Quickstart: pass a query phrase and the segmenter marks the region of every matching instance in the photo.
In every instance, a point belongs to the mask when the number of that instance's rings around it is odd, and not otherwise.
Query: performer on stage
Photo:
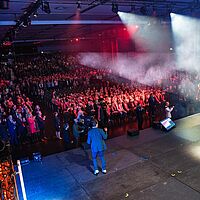
[[[106,174],[106,162],[104,158],[104,152],[106,149],[106,145],[104,141],[106,138],[107,140],[107,128],[102,129],[98,128],[98,123],[96,120],[92,122],[92,127],[88,132],[87,144],[91,144],[91,149],[93,162],[94,168],[94,175],[98,175],[99,173],[97,160],[97,156],[99,156],[101,160],[102,168],[102,173]]]
[[[143,123],[143,119],[144,107],[143,109],[141,105],[139,102],[136,108],[136,116],[138,123],[138,130],[142,130],[143,128],[142,127]]]
[[[58,112],[55,112],[54,115],[54,124],[56,131],[56,138],[60,139],[61,141],[62,137],[60,135],[61,124],[60,121],[60,117],[58,116]]]
[[[149,108],[149,113],[150,123],[152,126],[153,121],[155,120],[156,106],[156,105],[160,103],[153,93],[151,93],[149,99],[148,98]]]
[[[175,106],[169,106],[169,102],[166,102],[165,110],[166,116],[166,118],[172,118],[171,112],[173,111],[174,107]]]

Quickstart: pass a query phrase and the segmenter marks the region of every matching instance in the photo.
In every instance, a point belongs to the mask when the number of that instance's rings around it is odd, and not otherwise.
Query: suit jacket
[[[91,148],[92,152],[96,152],[106,150],[106,145],[104,141],[104,139],[107,139],[107,133],[105,133],[102,129],[96,128],[92,128],[92,129],[88,131],[88,135],[87,142],[89,144],[91,144]]]
[[[36,120],[38,124],[38,128],[41,130],[44,130],[45,129],[45,125],[44,121],[42,117],[36,116]]]
[[[150,96],[148,100],[149,104],[149,105],[151,108],[156,106],[157,102],[158,101],[154,98],[156,97]]]
[[[137,120],[142,120],[143,118],[143,113],[144,109],[140,106],[137,106],[136,110],[136,114]]]
[[[58,116],[55,116],[54,119],[54,124],[56,128],[60,128],[60,120]]]

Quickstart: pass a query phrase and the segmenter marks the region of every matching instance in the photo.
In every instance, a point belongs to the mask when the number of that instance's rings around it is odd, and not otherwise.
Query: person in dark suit
[[[36,121],[38,125],[38,127],[40,132],[39,133],[40,140],[44,142],[46,139],[47,141],[47,137],[45,137],[45,122],[46,116],[41,117],[43,116],[42,115],[41,111],[39,111],[36,117]]]
[[[144,107],[143,109],[141,105],[139,102],[136,108],[136,116],[138,123],[138,130],[142,130],[143,128],[142,129],[143,121],[143,117]]]
[[[9,115],[7,121],[8,133],[9,131],[10,137],[10,141],[11,145],[18,145],[18,139],[16,129],[16,121],[13,120],[12,115]]]
[[[68,122],[72,121],[72,117],[70,113],[70,108],[68,108],[68,109],[64,111],[63,117],[64,119],[64,123],[67,122]]]
[[[70,143],[70,136],[69,133],[70,135],[69,130],[69,123],[66,121],[63,126],[63,136],[65,143]]]
[[[61,126],[60,119],[58,115],[58,112],[55,112],[54,115],[54,123],[56,131],[56,137],[61,140],[62,139],[60,135],[60,130]]]
[[[151,93],[149,99],[148,100],[149,106],[149,110],[150,124],[152,124],[155,119],[155,116],[156,106],[158,102],[158,101],[153,94],[154,93]]]
[[[106,170],[106,162],[104,156],[104,152],[106,149],[106,145],[104,141],[106,138],[107,140],[107,128],[102,129],[98,128],[98,124],[97,120],[94,120],[92,123],[92,127],[88,132],[88,134],[87,143],[92,146],[91,147],[92,156],[94,168],[94,175],[98,175],[99,173],[97,161],[97,156],[99,156],[101,160],[102,168],[102,173],[104,173],[104,175],[107,171]]]

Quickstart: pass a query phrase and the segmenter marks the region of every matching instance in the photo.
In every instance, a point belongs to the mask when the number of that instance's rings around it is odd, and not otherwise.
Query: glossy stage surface
[[[80,148],[67,151],[43,157],[42,162],[37,162],[31,161],[31,163],[22,167],[28,200],[121,200],[125,199],[138,200],[200,200],[200,114],[196,114],[176,121],[176,128],[168,132],[163,131],[150,128],[140,131],[140,135],[136,137],[132,137],[124,135],[107,140],[107,150],[105,155],[107,163],[107,175],[101,173],[97,176],[93,176],[93,168],[90,154],[90,150],[84,150]]]

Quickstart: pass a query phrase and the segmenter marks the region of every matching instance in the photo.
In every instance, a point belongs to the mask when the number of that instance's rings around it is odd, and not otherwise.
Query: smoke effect
[[[148,85],[152,85],[156,83],[161,79],[166,79],[173,74],[174,68],[173,55],[169,54],[157,54],[147,53],[139,55],[134,55],[128,56],[124,54],[118,54],[118,58],[113,61],[111,58],[111,54],[107,54],[87,53],[81,53],[78,57],[81,64],[94,68],[99,69],[103,69],[108,68],[112,70],[112,72],[125,78],[129,80],[138,82],[144,84]]]
[[[180,93],[186,97],[187,98],[194,99],[196,98],[196,94],[195,89],[196,88],[195,83],[194,83],[190,80],[188,78],[184,78],[186,79],[183,79],[179,85],[179,89]]]
[[[118,12],[120,18],[126,27],[132,40],[135,41],[136,45],[142,46],[142,49],[145,51],[163,52],[163,50],[168,51],[170,47],[171,34],[168,28],[168,26],[163,26],[165,25],[161,24],[159,19],[154,17],[144,16],[128,13]],[[135,24],[135,29],[134,27]]]
[[[174,54],[168,53],[154,53],[132,54],[131,53],[123,54],[118,53],[115,59],[113,59],[111,54],[84,53],[79,55],[79,60],[81,64],[99,69],[104,68],[109,68],[114,73],[129,80],[138,82],[147,85],[153,85],[164,79],[164,83],[163,87],[167,88],[169,84],[168,80],[178,71],[183,74],[184,74],[178,84],[179,93],[187,98],[196,99],[197,89],[200,82],[200,69],[199,65],[200,61],[200,25],[198,20],[183,16],[174,14],[172,17],[172,29],[174,40],[175,52]],[[150,44],[141,44],[151,49],[152,40],[154,47],[157,46],[155,39],[160,37],[163,33],[159,26],[153,34],[145,30],[143,25],[143,31],[142,29],[136,31],[134,29],[132,37],[136,42],[141,42],[141,36],[151,42]],[[126,21],[125,25],[134,25],[138,18],[134,16],[121,14],[120,16],[122,20]],[[142,24],[146,23],[146,17],[140,20]],[[165,40],[164,37],[158,40]],[[131,17],[128,20],[127,16]],[[153,26],[156,27],[156,22]],[[150,39],[154,36],[153,40]],[[166,45],[163,42],[162,45]]]
[[[200,69],[199,65],[200,61],[200,57],[198,56],[200,52],[200,46],[199,48],[200,39],[199,34],[200,36],[200,23],[198,19],[193,18],[175,14],[171,14],[172,22],[172,27],[174,36],[176,53],[177,59],[177,67],[182,70],[184,70],[191,73],[196,72],[200,73]]]

